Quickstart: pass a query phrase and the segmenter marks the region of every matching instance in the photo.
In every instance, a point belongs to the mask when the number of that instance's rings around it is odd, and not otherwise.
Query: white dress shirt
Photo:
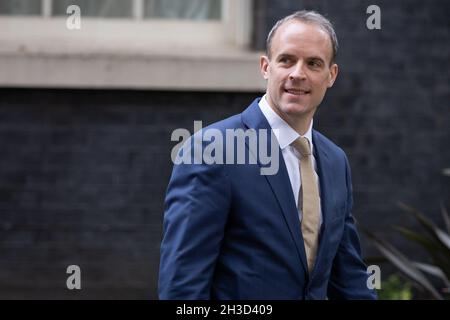
[[[302,219],[302,211],[298,204],[301,184],[300,168],[299,163],[301,155],[291,144],[294,141],[301,136],[271,108],[266,99],[266,95],[264,95],[259,102],[259,107],[266,118],[273,131],[276,138],[281,149],[283,158],[286,165],[295,201],[297,206],[300,222]],[[311,158],[315,174],[314,174],[317,184],[319,192],[319,230],[322,223],[322,214],[320,200],[320,184],[317,172],[316,160],[313,153],[312,132],[313,121],[311,121],[309,128],[303,137],[307,138],[311,147]]]

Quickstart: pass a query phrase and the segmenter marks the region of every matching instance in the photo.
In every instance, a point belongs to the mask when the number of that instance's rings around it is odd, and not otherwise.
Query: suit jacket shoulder
[[[316,130],[313,130],[313,142],[316,146],[318,143],[323,150],[323,151],[327,153],[335,156],[342,157],[346,158],[346,155],[342,148],[337,145],[323,134]]]

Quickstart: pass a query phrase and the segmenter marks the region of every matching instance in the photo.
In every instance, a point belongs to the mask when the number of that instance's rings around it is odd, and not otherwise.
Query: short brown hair
[[[315,24],[322,28],[329,35],[332,45],[332,58],[330,63],[333,63],[335,61],[338,49],[338,42],[337,37],[332,24],[329,20],[322,15],[314,11],[301,10],[296,12],[277,21],[270,31],[267,38],[266,43],[266,53],[270,60],[271,54],[271,50],[272,40],[276,32],[280,26],[289,21],[296,20],[302,22],[308,23]]]

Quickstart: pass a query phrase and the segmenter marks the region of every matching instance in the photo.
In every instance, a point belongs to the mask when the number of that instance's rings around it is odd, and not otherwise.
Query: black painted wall
[[[140,298],[155,298],[164,193],[171,171],[170,151],[174,143],[170,141],[170,133],[177,128],[193,129],[193,120],[202,120],[205,125],[243,110],[259,93],[234,93],[86,90],[15,89],[2,88],[0,96],[0,298]],[[315,120],[315,127],[345,149],[352,165],[355,202],[354,213],[359,223],[394,241],[411,254],[416,254],[415,249],[395,235],[390,226],[396,224],[415,226],[394,204],[401,200],[427,212],[432,219],[440,222],[438,200],[448,201],[450,180],[441,174],[442,169],[450,166],[450,90],[449,1],[443,1],[311,1],[259,1],[255,9],[256,24],[261,32],[254,32],[255,48],[262,48],[267,31],[278,18],[300,8],[315,9],[325,14],[334,22],[340,43],[338,58],[340,73],[336,84],[328,93]],[[66,266],[78,264],[82,271],[82,291],[66,290]],[[366,28],[366,7],[375,3],[381,7],[382,30],[371,31]],[[363,236],[365,255],[377,254]]]

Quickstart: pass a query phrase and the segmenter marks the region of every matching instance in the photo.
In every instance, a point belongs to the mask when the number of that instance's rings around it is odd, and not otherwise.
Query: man
[[[367,271],[360,254],[360,245],[352,214],[352,191],[348,161],[343,151],[324,136],[312,129],[314,115],[326,92],[333,85],[339,69],[335,62],[337,39],[330,22],[318,13],[307,11],[299,11],[277,22],[269,34],[267,41],[267,55],[260,58],[261,73],[267,81],[266,95],[256,100],[242,113],[208,127],[224,133],[230,129],[257,130],[266,129],[274,132],[280,156],[278,171],[272,175],[262,175],[258,169],[261,164],[192,164],[186,163],[175,165],[167,191],[159,279],[159,297],[165,299],[375,299],[375,293],[367,287]]]

